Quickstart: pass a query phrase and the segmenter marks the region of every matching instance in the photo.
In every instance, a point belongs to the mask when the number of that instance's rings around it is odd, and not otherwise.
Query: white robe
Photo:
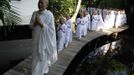
[[[66,26],[67,24],[66,35],[66,39],[65,37],[66,41],[66,45],[68,45],[71,41],[72,43],[72,22],[70,18],[68,21],[67,19]]]
[[[58,50],[62,50],[64,47],[65,43],[65,39],[66,35],[65,37],[66,31],[67,26],[64,24],[62,24],[58,32]]]
[[[83,18],[77,18],[76,23],[77,26],[76,31],[76,37],[79,39],[81,39],[83,30],[84,30],[84,23]]]
[[[103,22],[102,15],[100,13],[98,16],[98,22],[97,26],[96,31],[100,31],[100,29],[103,29],[104,25],[104,20]]]
[[[109,14],[107,15],[106,16],[104,20],[104,28],[102,29],[107,29],[111,28],[110,23],[110,15]]]
[[[117,16],[116,17],[115,27],[118,28],[120,25],[121,27],[121,17],[122,17],[120,13],[118,12]]]
[[[97,28],[99,21],[99,16],[97,15],[93,15],[92,19],[93,17],[92,22],[92,30],[96,31],[97,29]]]
[[[122,12],[120,15],[121,15],[121,22],[120,26],[124,24],[123,20],[124,22],[124,18]]]
[[[33,41],[33,47],[32,60],[33,58],[32,63],[32,75],[43,75],[44,73],[48,73],[49,69],[49,65],[50,67],[52,63],[53,64],[56,62],[57,58],[57,53],[56,38],[55,26],[54,22],[54,18],[53,14],[49,11],[48,10],[44,10],[40,15],[39,13],[39,16],[41,20],[43,23],[43,28],[42,28],[39,26],[38,25],[34,27],[33,25],[35,20],[35,17],[37,13],[37,11],[34,12],[31,19],[30,23],[30,27],[33,29],[33,33],[32,37]]]
[[[87,29],[90,30],[91,30],[91,18],[90,20],[91,16],[90,14],[87,15],[88,23]]]
[[[127,20],[126,13],[123,13],[123,24],[126,24]]]
[[[102,13],[103,11],[102,19],[103,17],[103,21],[106,17],[106,15],[108,11],[107,9],[103,9]]]
[[[122,16],[121,19],[121,25],[127,24],[126,23],[126,15],[127,14],[123,13],[120,15]]]
[[[116,17],[116,15],[114,11],[111,11],[111,14],[107,14],[105,19],[104,20],[105,24],[104,22],[105,29],[113,28],[115,24],[115,20],[117,20]]]
[[[87,34],[87,32],[89,20],[88,21],[89,18],[87,14],[84,18],[83,16],[84,26],[83,24],[84,29],[83,30],[83,34],[81,35],[86,36]]]
[[[88,7],[89,14],[92,15],[93,15],[93,12],[95,8],[91,7]]]
[[[107,25],[108,28],[113,28],[114,26],[115,19],[115,15],[114,11],[111,11],[111,14],[109,14],[109,18],[107,23],[110,23],[108,24]]]

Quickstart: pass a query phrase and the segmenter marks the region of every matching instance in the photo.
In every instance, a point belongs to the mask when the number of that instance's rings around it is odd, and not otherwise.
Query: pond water
[[[122,39],[124,40],[120,39],[104,45],[98,48],[96,48],[85,57],[77,67],[74,72],[73,75],[134,75],[134,48],[133,44],[134,40]]]

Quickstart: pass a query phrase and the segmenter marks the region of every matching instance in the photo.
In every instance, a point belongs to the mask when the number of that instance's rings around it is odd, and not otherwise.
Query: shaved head
[[[49,0],[43,0],[47,5],[49,2]]]
[[[39,0],[38,5],[39,11],[43,11],[43,10],[47,9],[49,1],[50,0]]]

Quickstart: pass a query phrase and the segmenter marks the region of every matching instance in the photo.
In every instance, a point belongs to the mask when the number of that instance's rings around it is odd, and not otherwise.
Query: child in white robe
[[[104,25],[103,29],[109,29],[111,27],[110,24],[110,14],[109,10],[106,14],[106,17],[104,19]]]
[[[66,42],[65,47],[69,46],[67,45],[72,42],[72,24],[73,24],[69,15],[66,15],[66,19],[67,19],[66,23],[67,27],[66,32],[66,37],[65,40],[66,38],[65,44]]]
[[[117,27],[121,26],[121,15],[119,10],[116,17],[115,28],[119,28]]]
[[[98,22],[97,26],[96,31],[100,31],[103,27],[104,26],[104,22],[102,18],[101,12],[99,10],[98,15]]]
[[[123,23],[124,20],[123,13],[122,9],[120,13],[121,17],[121,25],[119,26],[123,25],[124,21]]]
[[[87,30],[91,30],[91,16],[87,11],[86,14],[87,12],[86,18],[87,16],[87,22],[88,26],[87,24]]]
[[[125,11],[123,9],[123,24],[126,24],[126,21],[127,19]]]
[[[110,28],[113,28],[114,27],[115,17],[115,12],[112,10],[108,11],[110,12],[110,17],[109,22]]]
[[[121,25],[127,24],[126,23],[126,15],[124,10],[122,10],[121,13]]]
[[[95,31],[97,30],[97,27],[99,18],[97,12],[98,11],[94,11],[92,18],[92,30]]]
[[[85,36],[87,35],[87,32],[88,26],[90,22],[89,18],[90,20],[90,16],[86,10],[82,13],[84,14],[83,21],[84,21],[83,24],[84,22],[83,28],[84,26],[83,33],[82,35]]]
[[[102,12],[103,12],[102,15],[103,21],[106,17],[108,9],[107,11],[107,9],[103,9]]]
[[[66,35],[65,37],[67,26],[65,24],[65,20],[66,19],[62,18],[60,20],[60,25],[58,31],[58,52],[62,51],[64,48],[65,43],[65,39]]]
[[[83,29],[84,31],[84,25],[83,27],[84,23],[83,19],[84,21],[83,17],[83,13],[82,12],[78,14],[79,16],[76,20],[76,26],[77,24],[76,33],[77,40],[81,40]]]

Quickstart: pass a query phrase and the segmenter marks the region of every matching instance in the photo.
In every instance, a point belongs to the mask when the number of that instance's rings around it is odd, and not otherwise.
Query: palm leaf
[[[15,6],[11,5],[10,6],[10,1],[12,0],[0,0],[0,19],[2,22],[4,27],[2,28],[4,28],[4,32],[5,36],[7,35],[7,31],[11,31],[12,28],[14,28],[14,25],[20,25],[21,21],[21,19],[19,13],[19,12]]]
[[[21,19],[19,14],[18,13],[17,8],[11,5],[10,4],[10,0],[1,0],[0,3],[0,21],[1,19],[4,26],[13,25],[19,25],[21,23]]]

